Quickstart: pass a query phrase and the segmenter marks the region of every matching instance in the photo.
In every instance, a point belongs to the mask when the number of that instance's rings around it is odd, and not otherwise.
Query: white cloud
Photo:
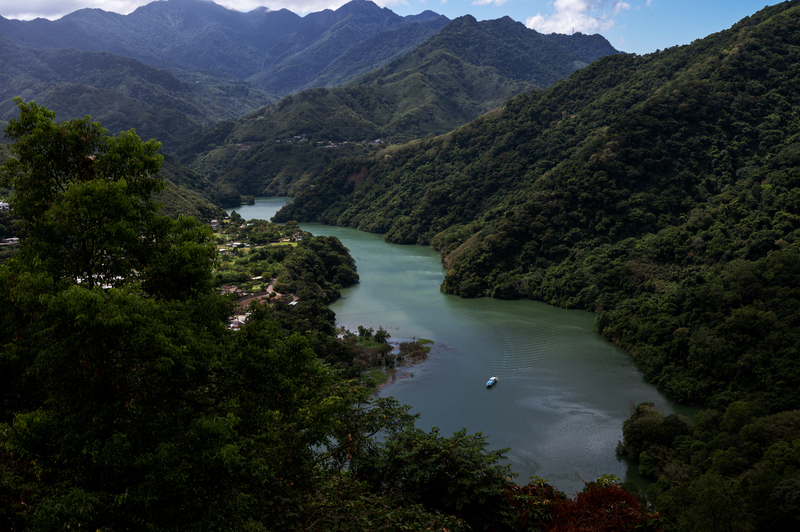
[[[497,6],[501,6],[505,4],[508,0],[474,0],[471,5],[483,5],[494,4]]]
[[[3,17],[24,20],[28,20],[39,17],[52,19],[56,19],[77,10],[85,8],[98,8],[119,13],[129,13],[146,2],[141,0],[27,0],[20,2],[8,2],[0,7],[0,13]]]
[[[555,11],[552,15],[543,16],[540,11],[537,15],[526,18],[526,26],[542,33],[559,33],[570,34],[575,32],[594,33],[610,29],[615,23],[612,17],[623,10],[630,9],[630,5],[624,1],[614,0],[555,0],[553,4]]]
[[[264,4],[272,10],[287,9],[295,13],[303,15],[328,9],[335,10],[351,0],[213,0],[221,5],[241,11],[249,11]],[[370,0],[381,7],[390,7],[400,5],[409,5],[408,0]],[[243,8],[246,4],[249,8]]]
[[[267,0],[213,0],[217,3],[226,7],[240,11],[246,12],[261,6],[265,5],[273,10],[277,10],[285,8],[291,11],[302,15],[327,9],[336,10],[350,0],[279,0],[275,1]],[[394,3],[400,3],[399,1]]]

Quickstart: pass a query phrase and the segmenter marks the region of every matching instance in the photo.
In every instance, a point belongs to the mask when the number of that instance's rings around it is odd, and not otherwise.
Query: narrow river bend
[[[510,448],[507,455],[520,484],[536,474],[569,494],[581,490],[584,483],[607,473],[640,481],[634,467],[616,459],[614,451],[632,402],[652,401],[666,413],[692,413],[667,399],[643,378],[628,355],[593,331],[594,313],[562,310],[539,302],[466,299],[440,293],[439,286],[445,276],[438,253],[428,248],[384,243],[383,237],[350,229],[304,223],[301,227],[315,235],[336,235],[354,256],[361,282],[343,291],[343,297],[331,305],[337,316],[337,323],[355,331],[359,325],[387,328],[393,339],[429,338],[436,343],[429,360],[408,370],[409,375],[381,389],[380,395],[393,396],[421,415],[416,427],[426,430],[437,426],[445,436],[463,427],[487,435],[490,449]],[[287,199],[262,198],[253,205],[235,209],[246,219],[269,219]],[[490,376],[498,376],[498,384],[489,390],[484,386]]]

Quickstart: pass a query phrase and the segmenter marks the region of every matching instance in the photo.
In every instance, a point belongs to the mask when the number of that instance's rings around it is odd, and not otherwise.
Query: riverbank
[[[629,478],[628,463],[616,460],[616,443],[622,439],[622,423],[627,419],[629,401],[647,401],[664,405],[664,413],[684,413],[684,409],[659,393],[655,387],[645,381],[628,354],[593,332],[594,315],[583,311],[570,311],[528,300],[464,299],[440,293],[439,287],[444,277],[439,254],[428,247],[387,244],[382,236],[339,227],[302,223],[302,229],[314,234],[338,237],[356,261],[361,282],[342,291],[342,296],[328,306],[336,315],[336,323],[353,329],[391,324],[392,340],[417,337],[436,338],[435,348],[424,365],[398,371],[398,376],[408,371],[409,377],[385,380],[378,394],[383,397],[391,395],[421,416],[415,425],[423,431],[437,426],[444,435],[463,429],[487,435],[490,449],[509,448],[508,459],[523,484],[532,475],[548,478],[561,490],[571,494],[584,488],[583,479],[591,480],[608,473]],[[240,209],[246,218],[268,218],[267,202],[256,201],[256,206]],[[489,391],[484,387],[488,376],[496,375],[502,383]]]

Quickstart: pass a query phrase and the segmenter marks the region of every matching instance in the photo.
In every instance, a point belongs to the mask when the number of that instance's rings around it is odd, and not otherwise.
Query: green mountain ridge
[[[412,23],[391,31],[382,32],[365,39],[359,43],[349,47],[345,53],[329,62],[318,74],[313,81],[300,88],[307,89],[319,86],[326,87],[334,87],[345,83],[413,50],[421,43],[439,31],[450,22],[446,17],[438,15],[435,19]]]
[[[6,37],[0,37],[5,50],[0,62],[5,75],[0,85],[0,116],[6,118],[17,115],[12,98],[17,96],[58,105],[60,112],[70,118],[91,114],[114,128],[119,124],[135,127],[145,136],[157,137],[172,151],[200,134],[204,125],[239,116],[242,112],[273,101],[273,97],[243,82],[216,78],[198,73],[178,72],[182,79],[169,71],[148,66],[135,59],[106,52],[89,52],[72,49],[39,49],[18,45]],[[151,113],[144,119],[137,113]]]
[[[507,18],[494,21],[477,22],[471,15],[457,19],[411,52],[341,87],[330,89],[311,89],[286,97],[272,107],[257,111],[232,123],[221,123],[188,148],[182,159],[215,182],[236,188],[246,195],[292,195],[301,190],[308,179],[317,174],[334,158],[365,152],[367,148],[353,144],[378,139],[393,142],[444,133],[498,106],[509,97],[539,86],[546,86],[572,73],[591,56],[569,50],[584,47],[587,36],[579,35],[555,45],[551,39]],[[617,53],[603,38],[591,48],[593,54]],[[348,146],[330,150],[321,148],[317,143],[325,141],[349,142]],[[305,136],[299,141],[292,138]]]
[[[505,77],[529,82],[540,88],[545,88],[599,57],[619,53],[601,35],[587,36],[580,33],[568,36],[555,34],[543,35],[507,17],[479,22],[469,14],[452,21],[445,32],[441,32],[420,46],[417,55],[423,55],[433,50],[442,50],[459,57],[471,65],[492,67]],[[352,84],[366,84],[383,76],[383,69],[378,69],[363,78],[354,80]],[[396,61],[393,70],[401,70],[416,61],[412,54]]]
[[[299,39],[279,41],[266,52],[265,68],[248,77],[255,85],[280,95],[295,93],[300,88],[327,86],[333,85],[332,74],[340,83],[348,80],[343,77],[344,72],[366,72],[408,51],[430,36],[438,32],[449,20],[442,15],[431,21],[410,23],[386,8],[380,8],[372,2],[355,0],[344,5],[319,24],[310,25],[299,32]]]

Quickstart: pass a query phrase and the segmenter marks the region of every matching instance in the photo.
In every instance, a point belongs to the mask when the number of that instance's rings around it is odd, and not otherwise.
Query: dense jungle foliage
[[[168,219],[150,197],[167,185],[155,175],[161,163],[157,141],[142,142],[132,131],[115,138],[87,119],[56,123],[47,108],[19,101],[20,118],[10,120],[5,133],[15,141],[0,171],[3,186],[14,187],[13,205],[23,241],[19,254],[0,265],[0,526],[10,531],[101,530],[437,530],[560,531],[581,527],[658,530],[659,519],[615,479],[602,477],[571,500],[539,479],[521,487],[514,484],[502,451],[487,451],[484,437],[460,431],[448,437],[414,428],[414,417],[392,399],[374,399],[355,381],[345,380],[315,356],[312,333],[286,327],[271,305],[252,304],[246,321],[237,332],[227,327],[233,303],[215,292],[212,266],[218,253],[209,228],[192,218]],[[310,269],[331,265],[332,279],[353,278],[340,242],[310,239],[308,248],[298,248],[282,266],[302,276]]]
[[[656,509],[670,520],[666,530],[685,531],[795,531],[800,523],[800,414],[796,409],[765,415],[768,407],[758,402],[734,401],[723,410],[707,410],[697,415],[693,422],[675,415],[665,416],[649,403],[638,404],[634,413],[624,424],[624,440],[618,447],[619,454],[638,461],[640,472],[658,480],[648,488],[648,497]]]
[[[597,311],[597,330],[630,352],[649,379],[679,401],[713,408],[693,424],[652,414],[642,417],[649,424],[643,442],[623,445],[624,454],[640,461],[644,473],[661,479],[651,496],[677,530],[795,530],[800,472],[795,457],[800,431],[792,419],[800,405],[800,180],[800,107],[800,5],[795,0],[767,8],[724,31],[688,45],[645,56],[619,55],[603,58],[546,91],[515,97],[500,109],[446,135],[386,149],[360,158],[337,161],[275,219],[309,219],[386,234],[387,241],[431,245],[440,251],[448,271],[442,290],[467,297],[532,298],[567,307]],[[750,418],[728,425],[718,421],[742,404]],[[714,505],[735,509],[717,521]],[[624,431],[630,439],[638,412]]]

